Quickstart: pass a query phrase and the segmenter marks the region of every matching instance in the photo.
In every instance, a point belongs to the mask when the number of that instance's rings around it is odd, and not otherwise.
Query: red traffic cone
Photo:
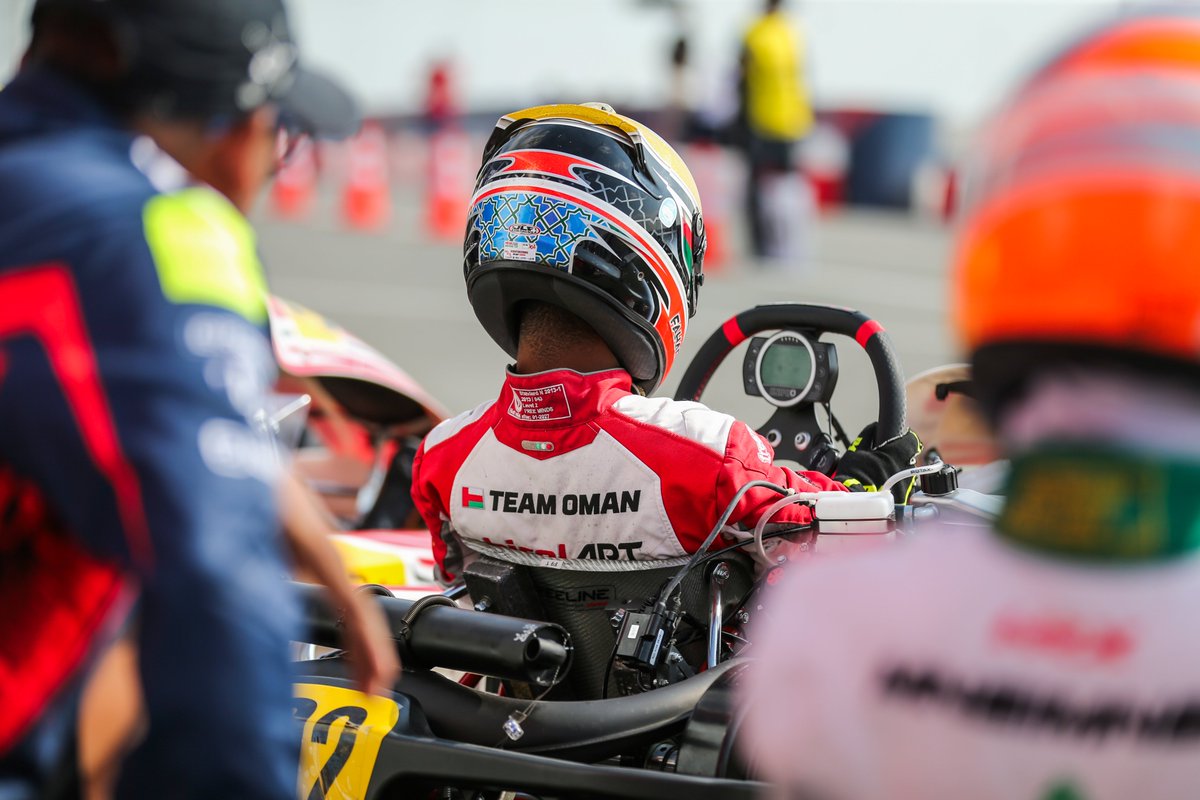
[[[298,143],[294,152],[276,176],[271,188],[272,207],[277,217],[288,219],[298,219],[306,217],[312,209],[317,179],[317,168],[314,145],[306,138]]]
[[[429,142],[429,155],[426,194],[426,226],[435,238],[452,240],[462,238],[467,217],[470,194],[474,178],[471,166],[471,148],[469,138],[459,130],[440,130],[431,136]]]
[[[391,205],[388,177],[386,139],[382,127],[377,123],[367,123],[359,134],[350,142],[347,175],[342,198],[342,213],[344,222],[350,227],[362,230],[373,230],[383,227],[390,219]]]
[[[707,243],[703,266],[705,272],[716,273],[722,270],[726,264],[728,256],[726,234],[728,229],[727,222],[730,211],[727,197],[731,196],[730,181],[724,154],[720,147],[710,142],[699,142],[688,148],[686,162],[689,166],[701,197]]]

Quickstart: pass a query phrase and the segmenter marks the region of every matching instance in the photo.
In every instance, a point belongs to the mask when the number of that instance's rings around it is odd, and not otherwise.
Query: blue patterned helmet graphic
[[[472,229],[479,232],[479,261],[483,263],[499,260],[534,261],[569,272],[576,245],[585,240],[601,241],[595,233],[595,227],[608,226],[600,216],[570,201],[522,191],[492,195],[480,200],[471,211]]]

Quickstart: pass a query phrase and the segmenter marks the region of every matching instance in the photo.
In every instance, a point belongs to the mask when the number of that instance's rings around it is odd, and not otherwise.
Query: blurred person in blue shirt
[[[265,285],[245,212],[276,165],[283,133],[349,134],[356,118],[353,103],[337,86],[300,67],[281,0],[38,0],[33,11],[32,40],[20,73],[0,95],[0,418],[0,672],[0,798],[42,796],[71,771],[71,738],[80,690],[95,660],[139,604],[134,629],[150,728],[121,777],[125,796],[282,798],[294,796],[296,746],[287,651],[298,617],[285,583],[275,495],[279,469],[269,445],[248,424],[274,372],[265,332]]]

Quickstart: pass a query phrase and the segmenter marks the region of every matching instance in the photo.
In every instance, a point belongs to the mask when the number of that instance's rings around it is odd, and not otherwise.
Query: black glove
[[[875,443],[876,422],[866,426],[841,459],[834,477],[852,490],[874,491],[893,475],[915,465],[917,455],[924,449],[920,439],[911,429],[896,437],[880,443]],[[891,487],[897,503],[906,503],[915,482],[915,477]]]

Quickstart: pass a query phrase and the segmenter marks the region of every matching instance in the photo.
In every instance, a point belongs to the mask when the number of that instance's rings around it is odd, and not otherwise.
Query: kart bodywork
[[[346,528],[332,538],[354,582],[380,584],[414,598],[441,590],[435,581],[429,534],[411,512],[404,470],[406,455],[411,455],[421,437],[447,416],[445,409],[415,380],[385,356],[332,321],[296,303],[272,296],[268,303],[273,349],[281,372],[276,391],[286,394],[307,394],[311,400],[305,434],[293,455],[294,469],[318,495],[331,515]]]

